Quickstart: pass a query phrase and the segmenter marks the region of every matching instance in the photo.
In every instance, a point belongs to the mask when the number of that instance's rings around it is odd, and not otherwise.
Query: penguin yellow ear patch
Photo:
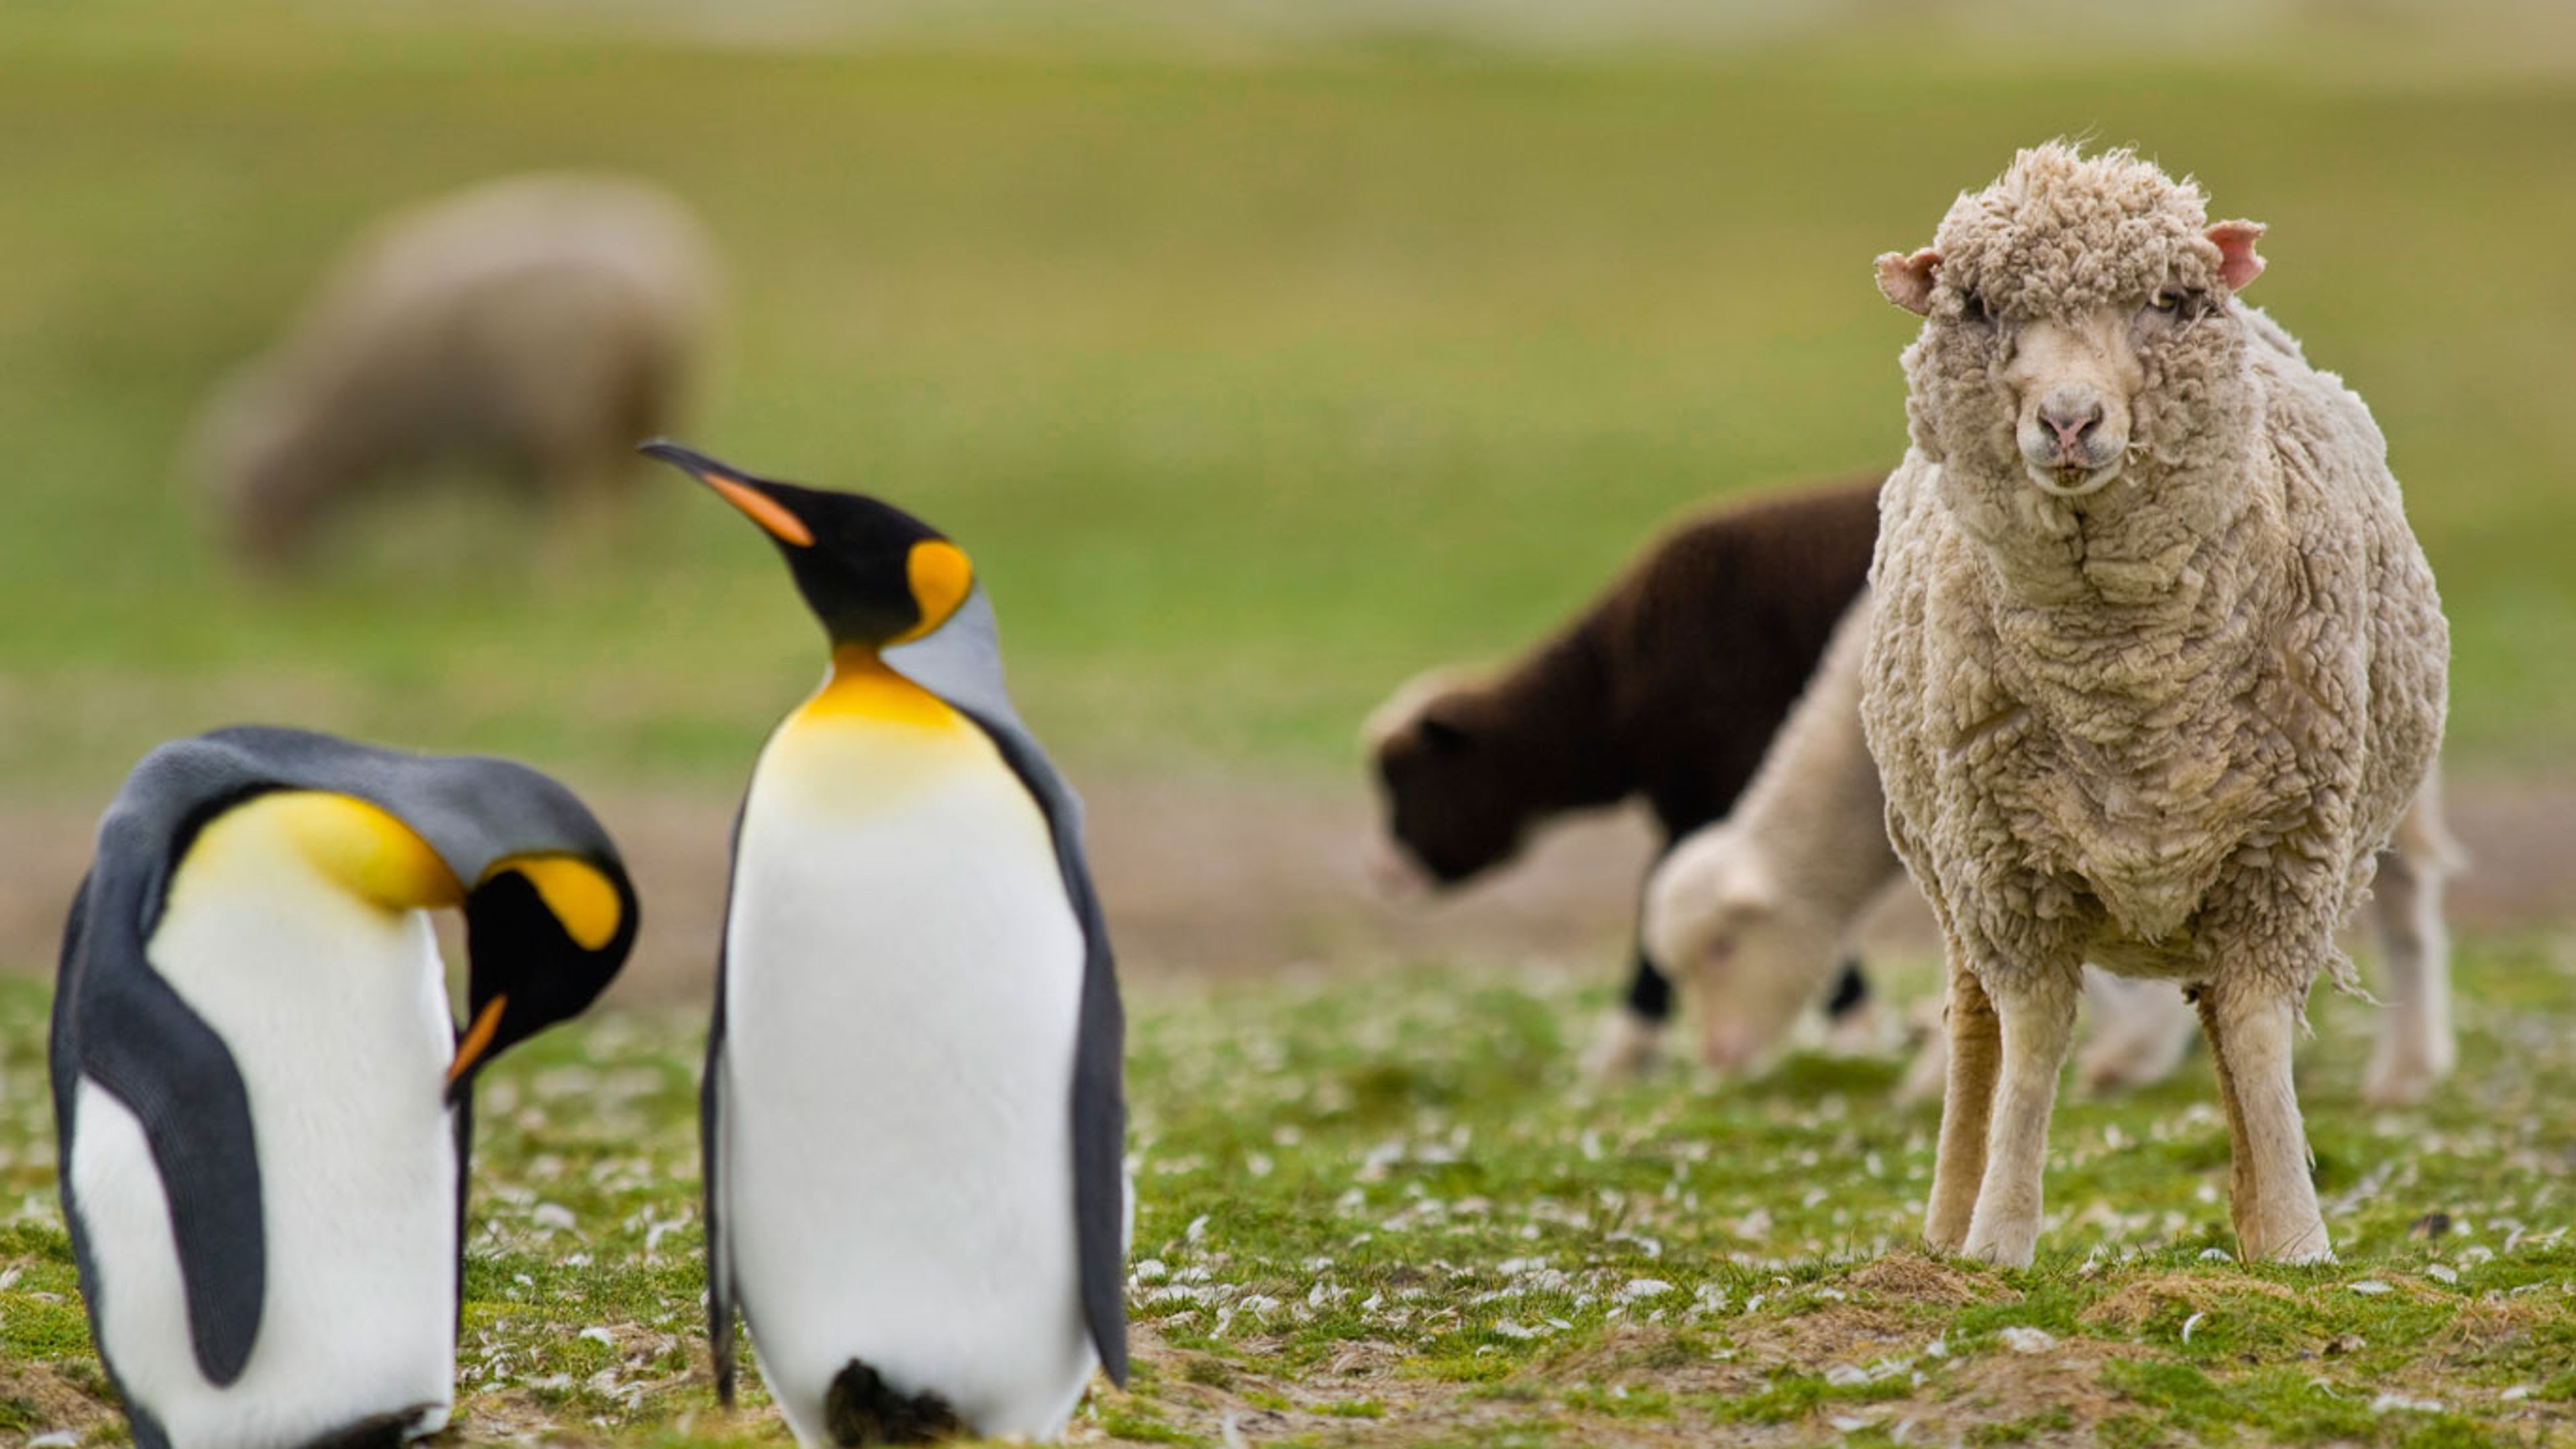
[[[460,904],[464,895],[460,884],[438,853],[406,824],[374,803],[328,791],[282,791],[258,798],[244,811],[273,822],[314,866],[357,896],[388,910],[426,909]]]
[[[485,882],[505,872],[515,871],[527,879],[570,938],[584,950],[599,951],[614,938],[623,918],[623,903],[615,887],[601,871],[577,857],[561,855],[528,855],[503,858],[485,873]]]
[[[721,474],[710,472],[699,475],[706,484],[773,537],[795,546],[812,546],[815,537],[804,522],[774,499],[745,484]]]
[[[973,587],[973,566],[963,551],[945,540],[932,539],[913,544],[906,558],[907,581],[918,611],[919,622],[892,642],[899,643],[921,638],[944,624],[964,601]]]

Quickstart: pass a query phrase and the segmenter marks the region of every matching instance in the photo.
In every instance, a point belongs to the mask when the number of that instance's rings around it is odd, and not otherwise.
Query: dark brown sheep
[[[1440,886],[1456,885],[1513,857],[1532,828],[1558,815],[1643,796],[1657,818],[1664,846],[1727,814],[1807,681],[1838,620],[1864,586],[1877,532],[1877,474],[1701,512],[1670,527],[1588,608],[1550,639],[1494,675],[1480,679],[1443,669],[1409,683],[1372,716],[1367,735],[1391,836],[1411,864]],[[1600,1070],[1624,1070],[1641,1063],[1673,1006],[1667,978],[1639,950],[1624,1012],[1594,1058]],[[1840,1014],[1867,995],[1856,969],[1848,969],[1828,1008]]]

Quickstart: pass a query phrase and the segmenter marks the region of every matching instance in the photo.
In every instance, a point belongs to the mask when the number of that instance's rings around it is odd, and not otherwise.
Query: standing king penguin
[[[139,764],[106,814],[66,930],[50,1038],[63,1202],[95,1341],[142,1449],[286,1449],[290,1446],[392,1446],[445,1425],[451,1408],[472,1079],[499,1050],[588,1006],[621,966],[637,927],[636,898],[611,840],[573,794],[549,778],[504,760],[415,756],[282,728],[234,728],[158,747]],[[428,910],[461,906],[468,941],[470,1025],[457,1031]]]
[[[719,1395],[731,1402],[737,1305],[756,1340],[762,1376],[802,1446],[915,1441],[955,1433],[1059,1437],[1095,1365],[1125,1382],[1123,1274],[1129,1207],[1124,1165],[1123,1026],[1112,957],[1082,850],[1078,803],[1014,713],[1003,686],[992,609],[964,552],[924,523],[878,500],[762,479],[659,441],[644,450],[689,472],[758,525],[778,547],[832,646],[827,680],[766,742],[736,825],[731,893],[702,1100],[711,1327]]]

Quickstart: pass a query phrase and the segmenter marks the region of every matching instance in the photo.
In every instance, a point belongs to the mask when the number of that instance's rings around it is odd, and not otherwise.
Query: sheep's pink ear
[[[1878,288],[1888,300],[1918,315],[1929,313],[1935,273],[1942,257],[1935,249],[1925,248],[1908,255],[1892,252],[1881,255],[1874,260]]]
[[[2218,247],[2221,253],[2220,278],[2231,291],[2240,290],[2259,276],[2267,264],[2255,251],[2256,240],[2267,230],[2264,224],[2246,220],[2229,220],[2214,224],[2205,231],[2206,239]]]

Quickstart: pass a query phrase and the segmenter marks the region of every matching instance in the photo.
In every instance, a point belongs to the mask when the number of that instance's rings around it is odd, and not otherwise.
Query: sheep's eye
[[[2189,294],[2178,288],[2168,286],[2160,288],[2151,297],[2149,305],[2153,311],[2170,316],[2181,314],[2190,298]]]
[[[1993,322],[1993,316],[1981,292],[1974,289],[1963,292],[1961,302],[1963,315],[1969,321],[1981,326],[1990,326]]]

